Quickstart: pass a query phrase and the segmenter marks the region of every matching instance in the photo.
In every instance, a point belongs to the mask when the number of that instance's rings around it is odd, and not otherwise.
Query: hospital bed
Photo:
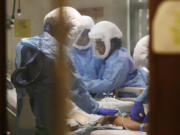
[[[7,134],[10,135],[15,135],[16,123],[16,108],[17,100],[16,93],[15,89],[7,89],[7,103],[6,110],[7,114],[6,112],[7,116]]]
[[[74,135],[78,134],[78,135],[82,134],[82,135],[89,130],[88,133],[90,135],[107,135],[105,134],[112,135],[116,135],[120,134],[125,135],[146,135],[146,133],[134,131],[124,130],[100,130],[94,130],[90,131],[89,129],[90,129],[89,125],[93,125],[98,119],[102,117],[103,116],[95,115],[91,114],[91,115],[86,113],[80,109],[74,104],[72,103],[73,104],[73,108],[71,112],[70,112],[76,122],[82,126],[77,130],[73,132],[72,132],[68,134]],[[134,98],[124,98],[118,99],[116,96],[116,95],[119,91],[123,92],[129,92],[140,93],[142,92],[142,88],[136,88],[126,87],[128,88],[118,89],[116,90],[115,95],[116,98],[106,98],[99,100],[100,107],[102,107],[116,109],[120,110],[120,113],[123,112],[129,113],[130,110],[133,105],[133,102]],[[6,110],[7,108],[8,127],[8,133],[11,135],[15,135],[16,123],[16,107],[17,101],[16,92],[14,88],[12,89],[7,89],[7,105]],[[145,108],[146,112],[147,112],[147,105]]]
[[[123,127],[119,127],[117,128],[112,126],[108,127],[107,126],[103,127],[96,127],[95,124],[102,116],[92,114],[88,114],[79,109],[74,103],[73,108],[69,115],[69,119],[72,119],[76,121],[76,124],[79,124],[79,127],[74,131],[69,133],[69,135],[108,135],[120,135],[118,134],[127,135],[147,135],[147,133],[145,132],[126,130],[123,129]],[[100,107],[110,108],[119,110],[119,114],[125,113],[129,113],[134,103],[133,101],[123,101],[119,99],[111,98],[105,98],[99,101]],[[147,113],[148,107],[147,105],[144,105],[145,111],[145,113]]]
[[[90,135],[147,135],[147,133],[145,132],[134,131],[128,130],[95,130],[97,131],[92,131]]]

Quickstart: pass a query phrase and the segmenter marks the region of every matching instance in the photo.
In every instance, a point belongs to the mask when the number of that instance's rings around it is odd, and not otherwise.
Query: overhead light
[[[17,11],[18,16],[21,16],[22,14],[20,7]]]
[[[22,1],[18,0],[18,7],[17,12],[18,16],[21,16],[22,12],[21,11],[21,2]]]
[[[12,13],[11,20],[14,24],[15,16],[15,10],[16,4],[16,0],[14,0],[13,3],[13,8]]]
[[[10,23],[10,27],[13,28],[14,28],[14,22],[12,20]]]

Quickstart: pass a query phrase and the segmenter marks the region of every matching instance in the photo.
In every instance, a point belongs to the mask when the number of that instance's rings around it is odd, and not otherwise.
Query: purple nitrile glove
[[[115,115],[118,111],[119,110],[105,108],[99,108],[98,112],[96,113],[99,115]]]
[[[138,122],[142,122],[143,121],[145,117],[144,108],[142,102],[139,102],[135,101],[134,104],[134,106],[132,107],[130,111],[130,115],[131,119]]]

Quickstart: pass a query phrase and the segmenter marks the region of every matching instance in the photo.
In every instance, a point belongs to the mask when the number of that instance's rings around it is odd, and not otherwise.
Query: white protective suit
[[[148,68],[148,57],[149,53],[148,55],[149,40],[149,36],[147,36],[149,35],[145,36],[138,41],[134,49],[133,59],[134,59],[136,67],[139,69],[143,68],[144,67]]]

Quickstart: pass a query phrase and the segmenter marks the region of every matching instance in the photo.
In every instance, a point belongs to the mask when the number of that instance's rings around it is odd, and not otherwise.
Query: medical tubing
[[[124,123],[123,125],[124,121],[124,115],[122,115],[122,125],[126,130],[130,130],[126,127],[125,127]]]
[[[44,62],[42,59],[40,63],[41,63],[41,69],[32,80],[28,81],[24,80],[23,82],[17,81],[16,78],[18,77],[19,73],[23,73],[25,70],[26,72],[26,70],[28,66],[29,65],[35,61],[32,61],[34,60],[38,57],[41,58],[43,57],[43,54],[40,52],[39,52],[35,55],[34,59],[33,60],[26,63],[27,64],[23,67],[21,67],[17,69],[12,73],[11,77],[11,81],[14,85],[16,88],[23,88],[28,86],[35,82],[39,79],[42,72],[42,70],[44,66]]]

